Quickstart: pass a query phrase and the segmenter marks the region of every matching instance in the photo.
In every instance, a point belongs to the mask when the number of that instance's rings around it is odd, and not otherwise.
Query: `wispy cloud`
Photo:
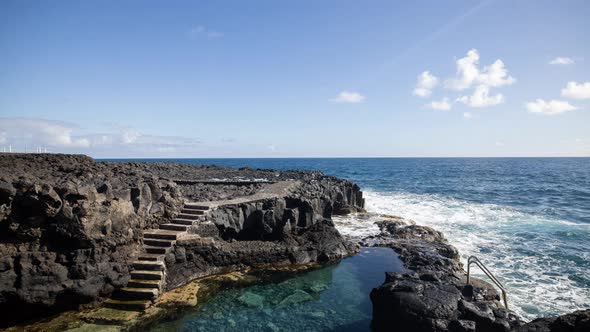
[[[88,138],[73,135],[74,130],[79,126],[66,122],[41,119],[14,117],[12,118],[0,118],[0,133],[2,133],[3,140],[5,144],[17,143],[18,142],[24,144],[62,147],[73,148],[80,148],[89,147],[91,143]]]
[[[359,93],[354,91],[342,91],[334,98],[330,99],[330,101],[338,103],[359,103],[363,102],[366,98],[366,97]]]
[[[575,63],[574,59],[573,59],[569,57],[556,57],[549,62],[549,64],[554,65],[570,65]]]
[[[431,95],[432,89],[437,86],[439,81],[437,77],[433,75],[428,71],[424,71],[418,76],[416,86],[413,91],[413,94],[420,97],[427,97]]]
[[[578,109],[566,101],[554,100],[546,101],[542,99],[537,99],[533,102],[529,102],[525,104],[528,111],[532,113],[548,115],[556,115],[571,111]]]
[[[198,139],[178,136],[164,136],[144,134],[132,127],[120,124],[109,124],[110,133],[91,133],[74,135],[79,130],[79,126],[75,124],[66,122],[35,118],[16,118],[0,118],[0,132],[1,144],[23,147],[28,146],[41,146],[49,148],[54,151],[77,152],[88,152],[99,149],[135,151],[155,151],[164,152],[175,151],[179,149],[189,149],[196,146],[200,143]]]
[[[590,99],[590,82],[580,83],[575,82],[571,81],[572,82],[568,82],[565,88],[561,90],[561,96],[564,97],[574,99]]]
[[[203,26],[196,26],[198,27],[191,28],[189,32],[189,35],[193,38],[199,38],[204,37],[210,39],[214,39],[224,37],[224,33],[216,30],[209,29]]]
[[[438,101],[433,101],[427,105],[429,107],[435,110],[439,110],[446,111],[451,110],[452,106],[450,102],[449,103],[449,98],[445,97],[442,100]]]

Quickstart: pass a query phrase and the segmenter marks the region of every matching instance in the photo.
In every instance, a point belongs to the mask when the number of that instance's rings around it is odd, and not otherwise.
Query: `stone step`
[[[169,230],[161,229],[157,229],[155,230],[151,230],[143,233],[144,238],[157,239],[176,240],[178,235],[180,231]]]
[[[163,261],[164,259],[164,255],[162,254],[155,254],[143,253],[138,256],[138,260],[147,261]]]
[[[162,280],[164,275],[162,271],[141,270],[136,270],[131,272],[131,279],[148,280]]]
[[[201,216],[197,215],[191,214],[179,213],[176,218],[179,219],[185,219],[198,220],[200,219],[199,217]]]
[[[185,231],[187,230],[189,226],[185,225],[175,224],[170,223],[166,224],[162,224],[160,225],[160,229],[169,230]]]
[[[168,248],[172,246],[174,242],[173,240],[169,240],[149,239],[144,239],[144,244],[148,246],[161,247]]]
[[[159,280],[148,280],[136,279],[132,279],[128,281],[127,286],[127,287],[138,288],[155,288],[160,289],[161,285],[161,281]]]
[[[205,210],[201,210],[189,208],[185,208],[181,210],[181,213],[184,214],[199,215],[203,215],[205,214]]]
[[[136,270],[150,270],[157,271],[164,270],[165,266],[163,262],[159,261],[153,261],[137,260],[139,261],[134,261],[132,267]]]
[[[189,219],[184,219],[176,218],[171,221],[171,223],[175,224],[188,225],[193,225],[193,223],[197,220]]]
[[[104,306],[110,308],[122,310],[138,311],[142,311],[148,308],[152,304],[152,300],[139,300],[129,301],[123,300],[109,299],[104,302]]]
[[[171,247],[166,247],[150,246],[144,245],[144,250],[145,248],[146,253],[151,254],[166,254],[170,248]]]
[[[203,205],[199,205],[199,203],[185,203],[184,206],[185,209],[205,210],[209,210],[210,208],[209,206]]]
[[[126,287],[118,290],[118,296],[120,299],[137,300],[153,300],[157,298],[159,294],[159,290],[155,288],[142,288]]]

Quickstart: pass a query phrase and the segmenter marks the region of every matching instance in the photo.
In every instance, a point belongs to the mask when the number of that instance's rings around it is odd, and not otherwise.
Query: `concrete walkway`
[[[282,197],[286,196],[301,185],[300,181],[292,180],[294,181],[282,181],[273,183],[266,186],[253,195],[238,197],[233,199],[202,202],[198,202],[199,206],[207,207],[209,209],[215,209],[227,205],[234,205],[278,197]]]

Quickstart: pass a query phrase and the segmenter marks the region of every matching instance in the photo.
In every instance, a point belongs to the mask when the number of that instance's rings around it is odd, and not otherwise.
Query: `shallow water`
[[[225,289],[208,301],[177,320],[161,323],[153,328],[152,331],[324,331],[369,331],[372,309],[369,292],[384,281],[384,271],[404,271],[403,265],[393,250],[386,248],[363,248],[359,254],[344,260],[338,264],[307,272],[285,280],[260,284],[238,289]]]

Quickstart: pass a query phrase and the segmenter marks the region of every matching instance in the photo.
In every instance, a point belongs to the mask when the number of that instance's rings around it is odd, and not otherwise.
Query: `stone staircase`
[[[148,230],[144,232],[143,239],[144,253],[140,254],[132,266],[131,278],[126,287],[116,291],[112,297],[105,302],[106,307],[125,310],[144,310],[159,298],[161,292],[165,289],[166,277],[166,265],[164,261],[166,255],[174,245],[177,239],[187,232],[190,227],[198,223],[206,221],[209,207],[198,203],[185,203],[179,215],[169,223],[160,225],[159,229]]]

